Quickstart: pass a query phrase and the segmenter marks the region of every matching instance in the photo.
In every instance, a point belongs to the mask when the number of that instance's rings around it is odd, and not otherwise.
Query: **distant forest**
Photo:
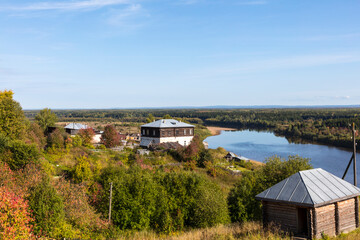
[[[278,135],[287,137],[288,140],[295,142],[308,141],[341,147],[352,148],[352,144],[350,124],[354,122],[359,128],[360,124],[360,108],[314,108],[304,109],[298,108],[290,109],[286,108],[262,109],[205,109],[157,109],[113,110],[54,110],[60,121],[78,121],[83,122],[100,121],[121,121],[128,124],[139,125],[145,122],[150,113],[157,119],[161,118],[168,114],[172,117],[187,122],[209,126],[229,127],[238,129],[265,130],[273,132]],[[29,110],[24,113],[30,119],[35,117],[38,112]]]

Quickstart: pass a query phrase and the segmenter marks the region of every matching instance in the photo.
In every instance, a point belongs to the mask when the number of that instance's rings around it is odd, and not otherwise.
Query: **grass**
[[[239,240],[260,240],[264,239],[271,240],[289,240],[293,238],[285,233],[274,227],[270,227],[268,230],[264,230],[259,222],[248,222],[243,224],[237,223],[226,225],[222,225],[210,228],[197,229],[181,232],[176,232],[168,235],[162,234],[158,234],[155,232],[150,231],[130,232],[131,231],[124,232],[120,232],[112,239],[135,240],[157,240],[155,239],[164,240]],[[320,239],[333,240],[356,240],[360,239],[360,229],[358,229],[346,234],[341,234],[335,237],[329,237],[325,236]]]
[[[340,234],[339,236],[335,237],[328,238],[326,239],[333,240],[341,240],[339,239],[344,240],[356,240],[360,239],[360,230],[359,228],[349,233],[345,234]]]
[[[166,240],[226,240],[241,239],[248,240],[267,239],[271,240],[280,239],[291,239],[289,236],[281,232],[277,229],[273,228],[270,230],[264,231],[261,226],[259,222],[247,222],[249,223],[239,224],[222,225],[210,228],[197,229],[188,231],[182,232],[173,233],[169,235],[163,235],[148,231],[120,233],[119,234],[116,239],[143,240],[153,240],[157,239]]]

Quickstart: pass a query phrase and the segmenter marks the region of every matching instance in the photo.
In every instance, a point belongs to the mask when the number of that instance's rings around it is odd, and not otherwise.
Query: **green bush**
[[[77,135],[76,136],[72,138],[72,143],[74,147],[79,147],[83,145],[83,142],[81,137]]]
[[[259,220],[261,216],[261,207],[260,202],[255,199],[256,195],[286,178],[300,171],[310,169],[312,168],[307,158],[302,158],[298,156],[289,156],[287,161],[277,156],[269,158],[265,161],[265,166],[258,170],[253,172],[245,172],[239,182],[234,185],[229,194],[228,199],[228,203],[230,215],[232,222],[243,222],[251,220]]]
[[[112,216],[112,222],[120,229],[130,229],[141,230],[150,228],[150,224],[152,216],[156,208],[156,198],[158,190],[158,185],[153,180],[151,174],[144,172],[137,168],[134,168],[127,172],[123,169],[110,170],[103,175],[104,181],[107,177],[109,181],[104,182],[104,189],[109,189],[110,182],[113,182],[113,196],[112,205],[113,209]],[[103,198],[104,202],[103,206],[104,206],[108,206],[109,192]],[[107,207],[102,210],[108,215]]]
[[[64,207],[62,199],[57,193],[53,186],[51,186],[48,179],[44,179],[41,183],[34,187],[30,191],[30,195],[28,198],[30,207],[33,211],[33,215],[35,218],[35,232],[44,234],[53,237],[61,237],[59,236],[54,236],[54,233],[59,231],[58,228],[64,224],[64,218],[65,216],[64,211]]]
[[[90,159],[89,159],[85,156],[81,156],[76,159],[77,161],[73,171],[73,178],[76,183],[80,183],[85,181],[89,181],[93,180],[94,175],[91,166]]]
[[[8,155],[7,157],[3,159],[9,166],[12,170],[17,170],[25,167],[27,164],[32,163],[37,163],[40,155],[39,151],[36,145],[34,144],[29,145],[24,142],[19,140],[17,140],[10,142],[7,147]]]
[[[250,172],[244,172],[240,181],[234,185],[229,194],[228,199],[228,203],[231,220],[233,222],[245,222],[254,219],[260,219],[261,213],[260,202],[255,199],[256,195],[261,192],[261,190],[265,187],[259,186],[260,182],[260,177],[258,173]]]
[[[10,142],[9,138],[4,135],[5,134],[0,133],[0,153],[3,153],[8,147]]]
[[[226,200],[222,192],[218,186],[199,174],[187,172],[179,173],[167,173],[160,171],[153,173],[147,170],[143,170],[137,166],[133,166],[128,170],[121,168],[109,168],[102,174],[101,179],[104,189],[109,189],[109,183],[113,181],[113,206],[112,219],[113,223],[117,228],[122,230],[129,229],[143,230],[144,229],[151,229],[161,232],[170,232],[182,230],[186,228],[204,227],[208,227],[223,223],[227,223],[229,218]],[[106,194],[103,197],[102,211],[106,216],[108,213],[108,200],[109,194],[105,190]]]

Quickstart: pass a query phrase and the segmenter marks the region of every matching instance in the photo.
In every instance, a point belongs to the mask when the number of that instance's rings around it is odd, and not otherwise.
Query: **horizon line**
[[[221,105],[199,106],[177,106],[155,107],[122,107],[100,108],[49,108],[52,110],[148,110],[146,109],[158,110],[169,109],[167,110],[186,109],[250,109],[248,108],[255,109],[266,109],[273,108],[284,109],[289,108],[287,109],[296,108],[322,108],[326,109],[337,108],[360,108],[360,104],[351,104],[349,105]],[[41,110],[45,108],[29,108],[27,109],[22,109],[25,111],[32,111]]]

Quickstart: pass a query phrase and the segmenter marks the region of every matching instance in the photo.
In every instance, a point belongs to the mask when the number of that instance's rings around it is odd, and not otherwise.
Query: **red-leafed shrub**
[[[17,187],[13,183],[13,174],[9,168],[5,164],[1,164],[0,169],[1,175],[0,200],[0,239],[4,240],[11,239],[35,239],[33,232],[31,223],[33,220],[31,217],[29,207],[27,202],[22,197],[21,193],[15,194],[13,190]]]
[[[183,152],[183,157],[185,161],[196,160],[198,159],[200,151],[203,150],[204,147],[201,140],[198,136],[195,136],[191,142],[190,145],[185,148]]]
[[[104,132],[101,137],[101,140],[104,145],[108,148],[114,147],[120,145],[120,136],[116,129],[113,125],[107,125],[104,130]]]
[[[4,163],[0,162],[0,186],[4,186],[9,190],[13,191],[14,192],[18,192],[19,194],[20,189],[16,184],[14,173],[6,163]]]
[[[0,187],[0,239],[4,240],[9,239],[35,239],[35,238],[32,232],[32,227],[30,223],[34,220],[30,217],[30,213],[27,202],[22,198],[18,196],[4,187]]]

